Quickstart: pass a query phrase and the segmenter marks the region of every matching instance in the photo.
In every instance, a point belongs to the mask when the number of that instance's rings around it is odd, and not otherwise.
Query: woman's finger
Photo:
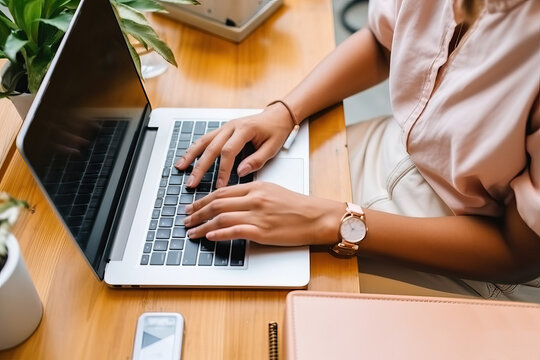
[[[241,197],[246,195],[249,191],[253,183],[248,183],[246,184],[241,184],[217,189],[208,195],[201,199],[196,201],[190,205],[186,206],[186,211],[188,215],[194,214],[198,211],[206,206],[210,203],[218,199],[228,198],[235,197]]]
[[[225,212],[248,211],[250,208],[248,201],[244,195],[239,197],[230,197],[217,199],[208,204],[184,219],[184,224],[188,227],[196,226],[209,220]]]
[[[277,147],[270,141],[266,141],[252,154],[248,156],[238,164],[237,172],[240,177],[243,177],[249,174],[262,168],[266,163],[270,159],[274,157],[279,150],[279,146]]]
[[[213,241],[221,241],[235,239],[241,239],[252,240],[257,238],[260,231],[256,226],[249,224],[238,224],[240,225],[235,225],[225,228],[213,230],[207,233],[206,236],[207,239]]]
[[[246,136],[246,131],[236,130],[232,135],[229,140],[225,143],[221,151],[220,164],[218,173],[217,186],[219,188],[226,186],[229,180],[230,175],[235,162],[236,157],[238,156],[244,147],[251,139]]]
[[[175,164],[176,167],[181,170],[185,170],[196,158],[198,156],[203,153],[207,146],[212,142],[215,137],[222,129],[218,129],[216,130],[204,135],[189,146],[185,153]]]
[[[214,162],[221,152],[222,147],[227,141],[230,137],[232,133],[228,130],[224,129],[223,131],[220,131],[206,147],[202,153],[202,155],[196,160],[195,164],[186,184],[189,187],[195,187],[198,185],[204,174],[210,167]]]
[[[237,212],[228,212],[220,214],[206,222],[196,227],[192,228],[188,230],[188,236],[191,238],[202,238],[209,232],[237,225],[249,223],[248,218],[249,220],[250,214],[248,211],[239,211]]]

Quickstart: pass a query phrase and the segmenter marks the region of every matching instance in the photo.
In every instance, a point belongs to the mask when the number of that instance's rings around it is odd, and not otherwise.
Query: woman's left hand
[[[205,237],[212,241],[236,239],[247,239],[262,244],[287,246],[332,244],[338,241],[338,232],[341,218],[346,211],[345,203],[308,196],[293,192],[275,184],[263,182],[254,182],[221,188],[185,208],[189,215],[184,221],[185,225],[191,228],[188,233],[191,238],[200,238]]]

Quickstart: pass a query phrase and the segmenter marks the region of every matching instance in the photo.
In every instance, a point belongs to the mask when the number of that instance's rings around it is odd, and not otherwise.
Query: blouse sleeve
[[[529,160],[528,166],[518,176],[514,178],[510,184],[514,192],[518,211],[521,217],[536,234],[540,235],[540,93],[533,107],[529,129],[526,136],[526,149]]]
[[[396,17],[397,17],[397,5],[395,0],[373,0],[369,2],[368,15],[368,26],[370,30],[382,45],[389,50],[391,50]]]

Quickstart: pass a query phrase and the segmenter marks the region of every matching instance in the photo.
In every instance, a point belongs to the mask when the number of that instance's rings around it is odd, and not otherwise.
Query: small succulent
[[[16,199],[5,192],[0,192],[0,270],[2,269],[7,259],[7,249],[6,242],[12,227],[18,218],[22,208],[28,208],[28,202]]]

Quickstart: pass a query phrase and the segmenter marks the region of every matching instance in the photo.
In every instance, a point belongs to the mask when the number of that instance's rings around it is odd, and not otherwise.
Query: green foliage
[[[7,73],[3,75],[2,84],[5,90],[2,94],[4,96],[13,94],[17,92],[23,92],[27,89],[18,89],[17,86],[23,79],[30,92],[36,92],[44,76],[74,13],[77,3],[72,0],[0,0],[0,3],[8,8],[11,17],[0,11],[0,56],[9,59],[10,63]]]
[[[48,69],[75,12],[80,0],[0,0],[0,3],[9,9],[9,16],[0,10],[0,58],[7,58],[10,62],[2,76],[0,97],[11,96],[26,92],[35,93],[38,89]],[[165,12],[157,0],[110,0],[114,7],[122,30],[127,40],[130,36],[144,46],[147,50],[153,49],[170,63],[176,66],[176,62],[172,51],[159,37],[145,17],[143,12]],[[199,4],[197,0],[160,0],[164,2],[179,4]],[[140,71],[140,61],[137,54],[128,40],[131,53]]]
[[[166,43],[162,41],[144,16],[143,12],[166,12],[166,10],[161,6],[157,0],[111,0],[115,7],[120,26],[126,38],[128,46],[140,73],[140,59],[128,36],[130,36],[142,45],[147,50],[153,50],[174,66],[178,66],[177,65],[174,55]],[[201,4],[196,0],[160,0],[163,2],[173,4]]]

